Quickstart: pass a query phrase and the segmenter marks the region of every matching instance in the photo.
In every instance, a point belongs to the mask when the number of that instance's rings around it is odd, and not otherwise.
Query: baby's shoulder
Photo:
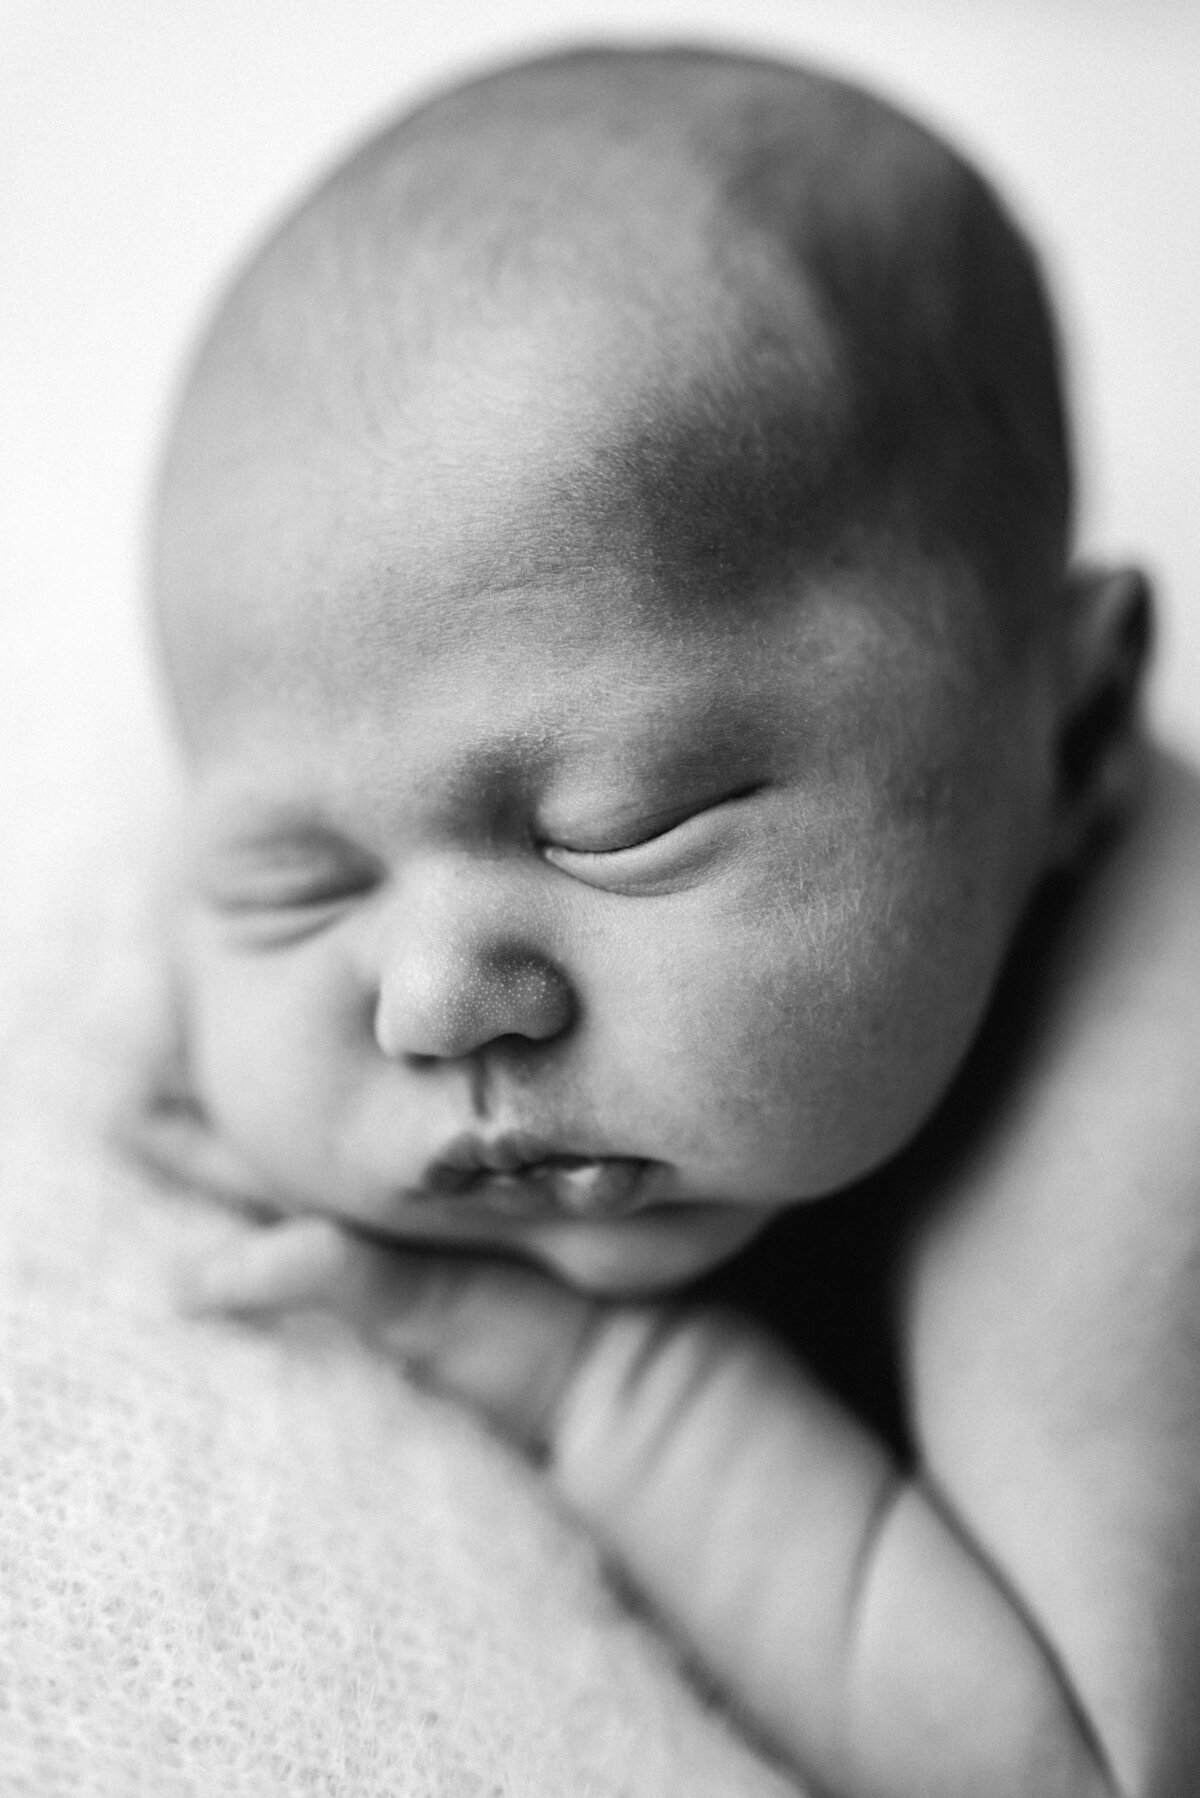
[[[1155,754],[1141,807],[1074,889],[1016,974],[1012,1028],[996,1052],[996,1093],[980,1092],[976,1134],[965,1131],[905,1248],[900,1271],[902,1359],[922,1429],[970,1431],[984,1408],[1078,1432],[1124,1403],[1142,1415],[1133,1437],[1154,1436],[1157,1407],[1165,1442],[1180,1404],[1200,1410],[1200,1045],[1200,784],[1191,769]]]
[[[1139,803],[1067,887],[1049,896],[1021,939],[957,1098],[934,1128],[944,1136],[926,1151],[928,1196],[909,1246],[909,1285],[922,1295],[953,1282],[982,1285],[986,1267],[1005,1268],[1018,1287],[1061,1291],[1066,1309],[1093,1278],[1115,1291],[1141,1258],[1160,1266],[1165,1238],[1200,1249],[1200,816],[1200,778],[1180,761],[1153,751]]]
[[[1188,768],[1156,755],[1142,808],[1077,886],[1042,963],[1036,1011],[985,1130],[966,1145],[907,1246],[901,1272],[901,1375],[917,1457],[931,1482],[1020,1590],[1037,1596],[1044,1625],[1071,1657],[1082,1698],[1133,1747],[1154,1741],[1163,1717],[1190,1715],[1200,1615],[1200,1564],[1193,1553],[1200,1518],[1200,964],[1200,784]],[[1161,1682],[1145,1682],[1146,1666],[1162,1669]]]

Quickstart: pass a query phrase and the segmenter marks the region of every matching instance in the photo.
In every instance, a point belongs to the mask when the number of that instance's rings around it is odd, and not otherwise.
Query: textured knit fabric
[[[114,846],[0,951],[0,1794],[46,1798],[271,1798],[288,1793],[345,1798],[731,1798],[777,1798],[794,1791],[695,1690],[666,1642],[614,1592],[590,1543],[555,1506],[534,1472],[466,1415],[409,1388],[329,1323],[312,1319],[269,1330],[182,1318],[172,1306],[170,1272],[179,1257],[241,1224],[161,1190],[113,1147],[109,1125],[136,1064],[155,994],[153,938],[140,914],[138,868]]]

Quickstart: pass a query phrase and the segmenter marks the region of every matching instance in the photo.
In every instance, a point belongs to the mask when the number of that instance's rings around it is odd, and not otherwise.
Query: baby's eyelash
[[[359,860],[320,857],[310,860],[283,854],[258,862],[252,857],[240,866],[237,859],[229,868],[218,867],[204,884],[209,897],[219,909],[232,915],[308,909],[340,903],[370,890],[379,879],[379,870]]]
[[[637,827],[621,841],[609,841],[602,844],[582,844],[545,839],[538,845],[544,852],[559,852],[566,855],[596,857],[621,854],[653,844],[708,808],[704,807],[678,815],[672,815],[668,822],[654,824],[652,828]]]
[[[735,816],[737,803],[762,790],[762,782],[703,803],[665,822],[652,833],[615,845],[586,849],[548,843],[540,850],[545,860],[567,877],[613,895],[647,899],[678,892],[714,874],[725,862],[742,835]]]
[[[235,908],[240,905],[244,909],[273,908],[286,909],[310,907],[336,903],[357,896],[372,884],[360,878],[334,878],[288,884],[274,890],[267,888],[256,894],[245,895],[234,901]]]
[[[540,846],[544,852],[557,852],[575,857],[598,857],[622,854],[649,846],[665,838],[689,823],[734,802],[750,797],[763,787],[760,782],[699,803],[659,814],[656,818],[646,821],[646,827],[634,827],[633,832],[624,841],[584,847],[556,841],[543,841]]]

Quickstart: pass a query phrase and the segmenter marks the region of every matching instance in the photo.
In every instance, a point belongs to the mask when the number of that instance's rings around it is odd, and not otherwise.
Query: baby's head
[[[1032,257],[982,181],[935,138],[862,92],[784,66],[687,51],[579,53],[504,72],[440,98],[366,145],[290,217],[234,284],[194,365],[166,457],[156,549],[158,617],[189,765],[195,869],[181,934],[188,1056],[200,1101],[284,1208],[325,1210],[399,1237],[513,1247],[597,1289],[630,1291],[689,1278],[737,1249],[779,1208],[845,1187],[897,1151],[935,1108],[972,1042],[1029,895],[1087,822],[1107,735],[1133,586],[1068,572],[1069,473],[1052,331]]]

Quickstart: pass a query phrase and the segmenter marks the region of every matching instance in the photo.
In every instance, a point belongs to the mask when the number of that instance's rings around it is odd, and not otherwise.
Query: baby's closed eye
[[[376,860],[339,837],[323,832],[305,831],[294,834],[220,846],[204,857],[198,872],[197,888],[205,902],[218,914],[247,921],[284,916],[310,927],[316,917],[373,891],[384,873]]]
[[[600,826],[563,826],[555,840],[543,839],[539,845],[545,860],[576,879],[616,892],[652,895],[685,885],[718,857],[731,839],[737,808],[762,790],[761,782],[714,797],[618,818]]]

